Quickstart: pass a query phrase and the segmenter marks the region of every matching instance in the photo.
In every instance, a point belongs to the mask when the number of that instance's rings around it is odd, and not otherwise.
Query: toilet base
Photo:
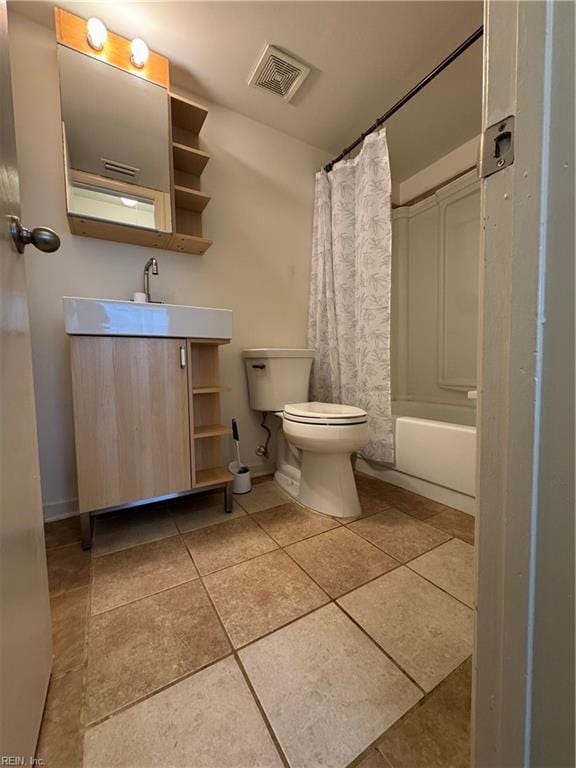
[[[351,462],[351,454],[345,453],[332,454],[314,453],[299,449],[286,440],[281,426],[277,434],[277,460],[274,478],[283,491],[300,503],[313,511],[336,517],[354,517],[362,514]],[[314,488],[307,482],[306,477],[315,477]]]
[[[350,454],[328,454],[303,451],[299,492],[297,498],[300,503],[323,514],[335,517],[354,517],[361,514],[361,508],[352,467]],[[307,482],[309,477],[314,479],[313,483]]]

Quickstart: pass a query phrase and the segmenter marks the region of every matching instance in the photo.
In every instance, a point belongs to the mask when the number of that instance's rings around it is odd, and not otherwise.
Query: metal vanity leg
[[[233,506],[232,483],[227,483],[225,486],[225,512],[230,514],[233,510]]]
[[[83,550],[87,550],[91,549],[92,545],[92,530],[90,512],[84,512],[80,514],[81,536],[82,542],[82,546]]]

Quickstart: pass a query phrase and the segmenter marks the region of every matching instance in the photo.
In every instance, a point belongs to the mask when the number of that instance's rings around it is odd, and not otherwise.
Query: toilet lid
[[[367,419],[367,415],[365,411],[359,408],[352,406],[338,404],[314,402],[306,403],[289,404],[284,406],[284,417],[290,420],[303,423],[320,424],[348,425],[365,423]]]

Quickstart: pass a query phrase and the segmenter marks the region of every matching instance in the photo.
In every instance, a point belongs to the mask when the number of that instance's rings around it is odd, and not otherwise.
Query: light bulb
[[[131,43],[131,54],[130,59],[133,65],[138,68],[143,68],[147,61],[149,56],[149,50],[147,45],[141,38],[134,38]]]
[[[129,207],[136,207],[138,203],[138,200],[132,198],[120,197],[121,202],[126,206]]]
[[[90,17],[87,22],[87,42],[94,50],[98,51],[102,50],[107,39],[108,34],[107,29],[103,22],[99,19],[95,17]]]

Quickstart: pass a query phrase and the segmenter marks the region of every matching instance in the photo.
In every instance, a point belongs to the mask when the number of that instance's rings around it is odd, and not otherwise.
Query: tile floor
[[[363,516],[341,521],[311,513],[293,502],[269,479],[256,483],[251,495],[236,497],[233,513],[224,515],[222,493],[183,498],[96,520],[92,553],[81,551],[77,519],[46,525],[55,661],[38,751],[48,768],[340,768],[464,768],[468,765],[473,605],[473,518],[378,480],[358,475]]]

